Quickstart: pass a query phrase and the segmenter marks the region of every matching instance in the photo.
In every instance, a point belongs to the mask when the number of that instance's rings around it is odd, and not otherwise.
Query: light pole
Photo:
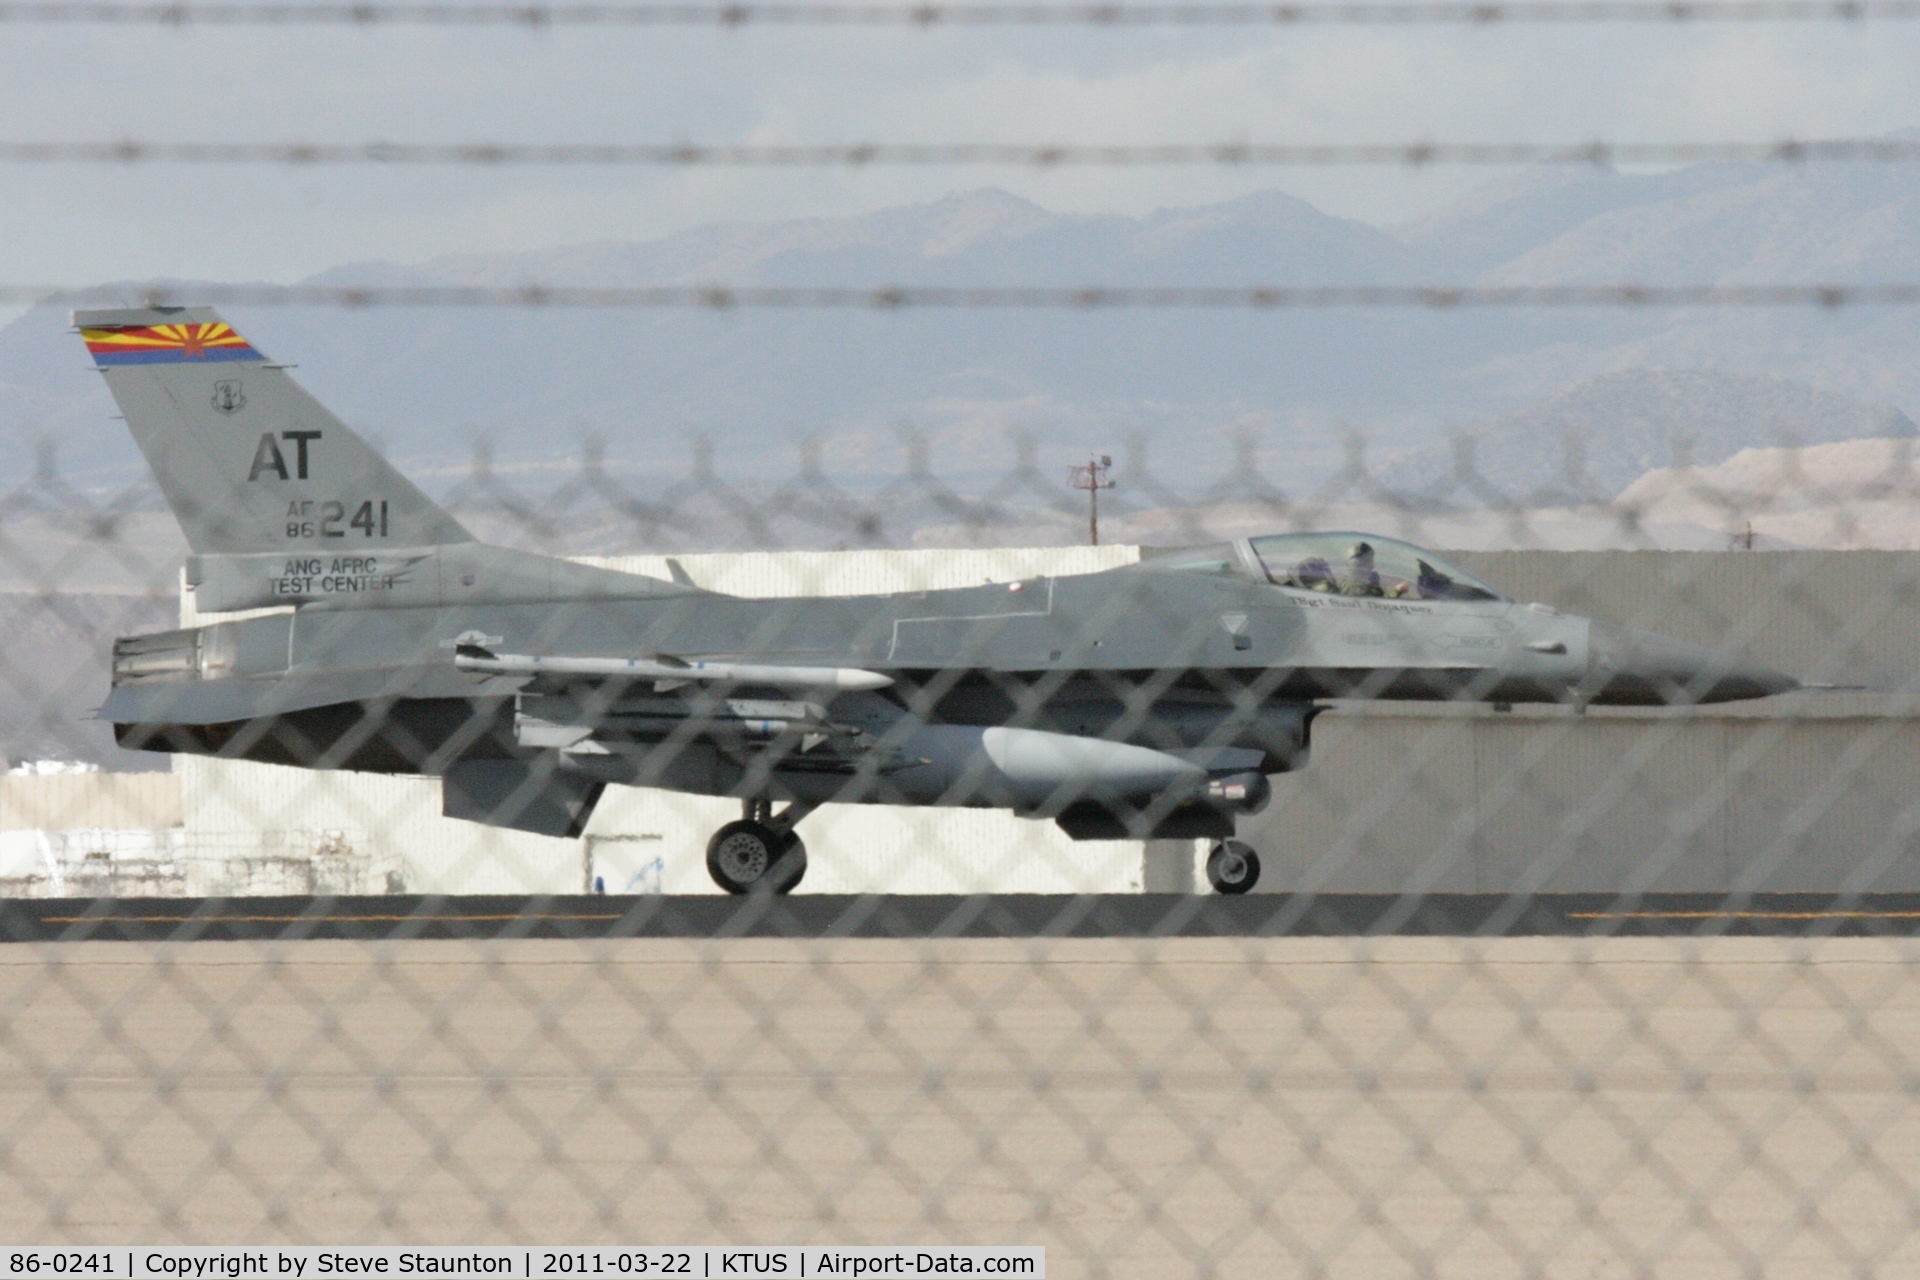
[[[1084,466],[1070,466],[1069,482],[1071,487],[1089,492],[1089,523],[1090,545],[1098,546],[1098,493],[1103,489],[1114,489],[1117,483],[1107,478],[1112,464],[1111,456],[1099,455]]]

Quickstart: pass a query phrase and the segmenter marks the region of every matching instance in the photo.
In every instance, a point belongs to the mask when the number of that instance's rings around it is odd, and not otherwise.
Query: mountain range
[[[1143,439],[1152,480],[1191,491],[1256,466],[1272,484],[1299,489],[1338,473],[1354,435],[1396,476],[1454,433],[1486,429],[1502,439],[1500,467],[1553,471],[1569,432],[1603,435],[1638,414],[1640,435],[1603,479],[1614,490],[1633,478],[1616,464],[1666,465],[1673,431],[1688,435],[1689,402],[1711,418],[1719,458],[1744,446],[1912,431],[1902,409],[1920,403],[1920,318],[1904,307],[1823,309],[1384,309],[1245,311],[826,311],[232,307],[228,317],[340,413],[443,487],[464,472],[475,440],[484,440],[497,475],[537,487],[564,473],[586,437],[601,440],[610,471],[644,490],[688,475],[698,454],[744,493],[767,492],[803,467],[802,439],[816,438],[818,466],[843,484],[873,488],[902,473],[916,449],[957,488],[981,490],[1016,468],[1015,436],[1029,437],[1045,476],[1073,457]],[[476,284],[1206,284],[1859,282],[1920,279],[1920,167],[1866,164],[1702,165],[1654,175],[1565,166],[1519,172],[1430,217],[1386,229],[1328,215],[1280,191],[1135,217],[1059,214],[993,188],[857,217],[722,223],[648,241],[342,265],[307,282],[343,285]],[[0,329],[0,481],[19,481],[55,446],[62,473],[93,487],[137,481],[143,472],[58,307],[47,305]],[[1648,416],[1649,398],[1678,407]]]
[[[1871,405],[1769,375],[1655,368],[1601,375],[1517,412],[1480,425],[1455,440],[1418,448],[1387,463],[1378,473],[1391,490],[1429,505],[1562,506],[1609,500],[1650,471],[1677,466],[1712,466],[1760,444],[1791,447],[1867,439],[1907,439],[1920,434],[1913,421],[1898,409]]]

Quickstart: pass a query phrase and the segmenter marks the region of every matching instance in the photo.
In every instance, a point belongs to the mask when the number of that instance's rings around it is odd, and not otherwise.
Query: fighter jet
[[[76,311],[73,320],[189,541],[185,580],[201,613],[255,611],[250,617],[118,640],[110,695],[100,711],[125,747],[292,765],[438,777],[446,815],[556,837],[580,836],[607,785],[652,787],[739,799],[743,815],[712,834],[706,865],[728,892],[792,891],[807,867],[798,823],[823,803],[993,807],[1058,824],[1072,839],[1210,838],[1209,881],[1225,894],[1252,890],[1261,868],[1234,825],[1268,801],[1272,777],[1307,765],[1312,722],[1330,699],[1403,699],[1677,705],[1763,697],[1796,687],[1795,680],[1707,649],[1515,601],[1432,553],[1395,539],[1357,532],[1282,534],[1145,554],[1138,564],[1104,572],[873,596],[749,600],[654,578],[483,544],[209,308]]]

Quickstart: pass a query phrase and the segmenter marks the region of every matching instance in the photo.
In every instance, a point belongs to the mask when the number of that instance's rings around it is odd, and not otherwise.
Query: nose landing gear
[[[1205,869],[1209,881],[1216,892],[1231,895],[1245,894],[1251,890],[1258,881],[1261,869],[1258,857],[1254,850],[1244,842],[1228,839],[1216,844],[1207,859]]]
[[[714,881],[729,894],[746,894],[755,892],[788,893],[800,882],[807,868],[806,848],[794,827],[813,807],[790,803],[778,816],[773,816],[771,800],[753,799],[743,802],[743,819],[723,825],[711,838],[707,852],[707,867]]]

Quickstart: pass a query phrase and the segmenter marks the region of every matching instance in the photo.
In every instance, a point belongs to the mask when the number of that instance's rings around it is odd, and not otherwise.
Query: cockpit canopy
[[[1148,564],[1155,571],[1190,571],[1263,576],[1269,583],[1289,589],[1347,596],[1433,601],[1505,601],[1505,596],[1431,552],[1402,541],[1359,532],[1318,532],[1264,536],[1238,542],[1182,549],[1155,556]]]
[[[1504,600],[1504,596],[1430,552],[1401,541],[1356,533],[1316,533],[1266,536],[1252,539],[1250,544],[1270,581],[1280,586],[1346,595],[1423,600]]]

